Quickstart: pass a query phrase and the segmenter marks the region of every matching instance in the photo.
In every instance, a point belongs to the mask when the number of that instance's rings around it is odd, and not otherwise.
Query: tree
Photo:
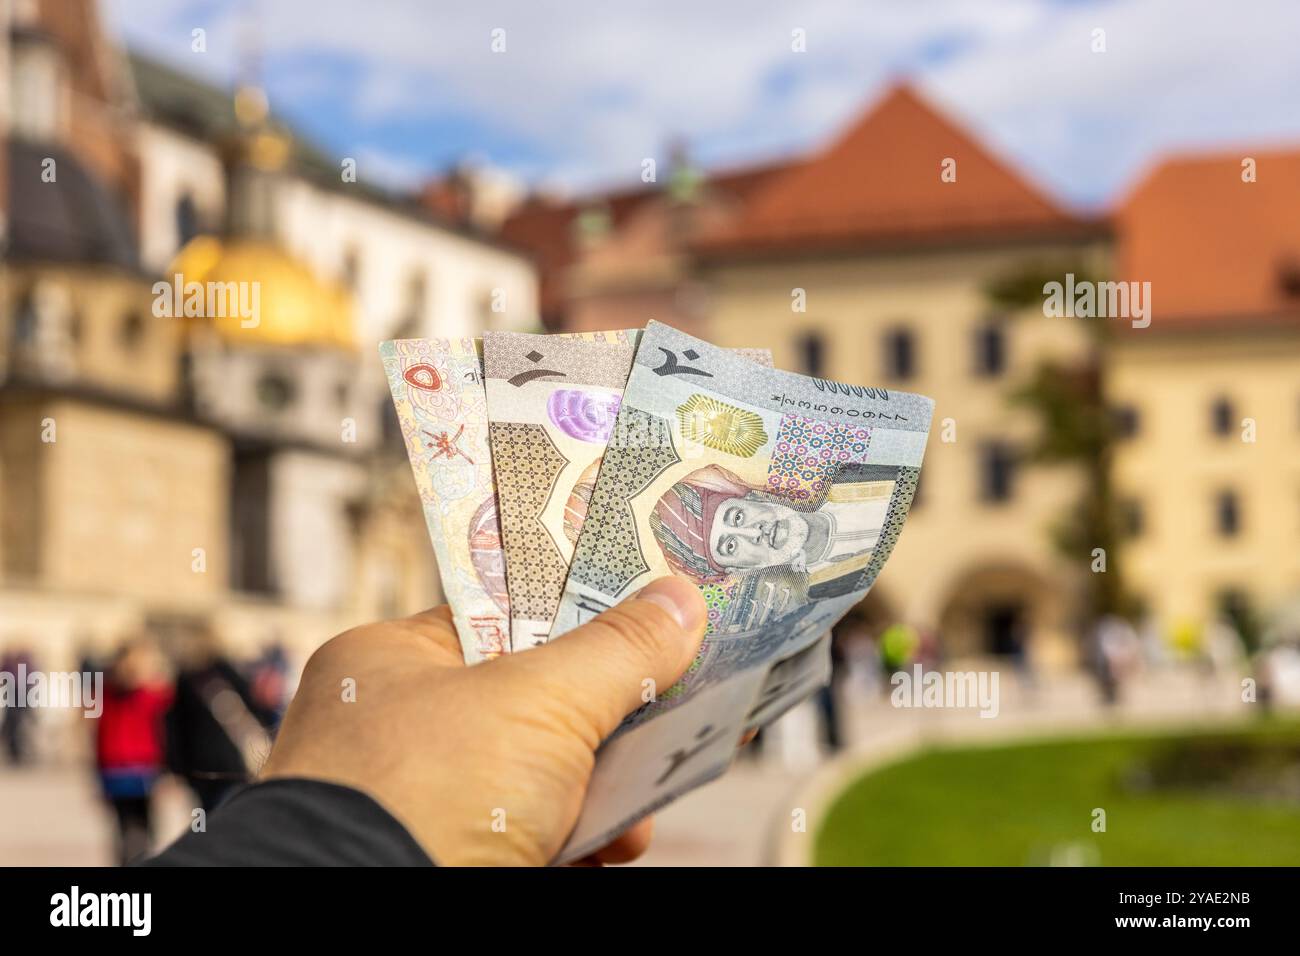
[[[1117,436],[1115,419],[1105,400],[1106,349],[1112,323],[1106,320],[1076,319],[1087,324],[1089,347],[1077,362],[1043,361],[1028,381],[1011,391],[1009,401],[1034,412],[1040,425],[1035,443],[1029,449],[1028,460],[1035,464],[1075,464],[1085,476],[1085,489],[1076,507],[1058,521],[1053,530],[1053,542],[1066,559],[1081,566],[1087,589],[1085,607],[1090,620],[1106,614],[1133,615],[1135,608],[1124,587],[1122,575],[1122,538],[1118,505],[1112,482],[1113,447]],[[997,278],[985,289],[988,300],[994,306],[1012,315],[1043,306],[1045,285],[1073,272],[1076,285],[1094,280],[1087,268],[1075,263],[1035,263]],[[1096,548],[1105,549],[1105,573],[1092,571]]]

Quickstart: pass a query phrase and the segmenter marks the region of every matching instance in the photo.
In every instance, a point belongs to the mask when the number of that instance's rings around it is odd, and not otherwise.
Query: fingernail
[[[703,625],[706,613],[703,599],[697,588],[683,578],[670,575],[654,581],[641,590],[636,597],[658,605],[668,611],[684,631],[693,632]]]

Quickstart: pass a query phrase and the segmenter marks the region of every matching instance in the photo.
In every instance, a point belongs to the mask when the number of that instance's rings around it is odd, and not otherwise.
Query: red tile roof
[[[1180,328],[1207,326],[1244,319],[1296,321],[1300,316],[1300,149],[1243,151],[1174,157],[1157,164],[1120,204],[1117,211],[1117,276],[1128,281],[1150,281],[1154,329],[1172,321]],[[1242,162],[1247,156],[1256,160],[1256,182],[1244,182]]]
[[[560,316],[565,306],[564,274],[579,256],[575,219],[585,210],[603,206],[610,213],[611,228],[617,230],[646,202],[662,194],[659,186],[647,185],[616,192],[563,201],[552,201],[540,198],[531,199],[508,217],[501,227],[500,236],[504,241],[530,252],[538,267],[541,278],[540,310],[548,325]],[[775,175],[793,164],[777,163],[721,172],[705,176],[706,188],[723,193],[743,203]]]
[[[530,199],[503,222],[499,235],[503,240],[528,252],[536,263],[540,278],[539,307],[544,322],[549,328],[558,322],[565,307],[564,274],[578,256],[578,241],[575,220],[584,210],[603,203],[609,211],[614,229],[620,226],[639,205],[657,193],[648,187],[573,201],[553,201],[542,198]]]
[[[746,214],[738,222],[697,242],[697,251],[708,256],[794,250],[822,251],[829,247],[884,243],[1085,232],[1097,226],[1063,209],[905,85],[897,85],[832,145],[765,183],[754,196]],[[956,180],[943,183],[940,164],[950,157],[956,160]]]

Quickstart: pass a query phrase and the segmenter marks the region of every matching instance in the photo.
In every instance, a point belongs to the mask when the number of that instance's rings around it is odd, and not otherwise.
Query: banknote
[[[520,649],[544,643],[550,631],[588,501],[631,366],[638,333],[616,333],[597,341],[513,332],[486,332],[483,339],[484,369],[489,425],[511,610],[511,646]]]
[[[496,507],[479,342],[470,338],[446,339],[433,338],[384,341],[379,347],[435,553],[445,596],[452,613],[466,663],[471,664],[509,652],[509,607]]]
[[[657,322],[643,334],[589,502],[551,634],[553,640],[667,573],[688,577],[700,589],[708,609],[705,641],[685,677],[630,716],[600,752],[588,799],[563,858],[580,856],[647,812],[725,769],[740,733],[772,718],[812,691],[827,672],[819,646],[828,631],[870,588],[900,534],[918,479],[934,404],[927,397],[847,384],[768,369]],[[628,767],[659,768],[654,788],[628,786]]]
[[[590,338],[509,332],[486,332],[483,339],[484,372],[491,447],[511,612],[511,644],[516,650],[545,643],[550,632],[570,564],[640,336],[639,330],[592,333]],[[771,365],[768,350],[743,350],[749,359]]]
[[[445,598],[450,606],[466,663],[471,665],[509,652],[509,600],[488,431],[487,403],[482,371],[482,342],[476,338],[386,340],[379,347],[435,552]],[[553,341],[569,339],[625,347],[640,332],[598,331],[543,337]]]

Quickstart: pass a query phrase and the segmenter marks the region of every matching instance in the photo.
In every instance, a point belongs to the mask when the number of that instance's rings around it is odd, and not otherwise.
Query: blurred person
[[[206,626],[180,644],[175,699],[166,721],[168,767],[185,780],[206,812],[211,812],[232,790],[249,779],[270,750],[271,732],[279,715],[258,701],[249,682],[226,656],[214,631]]]
[[[31,758],[30,729],[33,715],[28,707],[5,706],[0,702],[0,736],[8,762],[14,766],[22,766]],[[34,668],[30,653],[19,647],[6,651],[0,662],[0,673],[8,674],[15,688]]]
[[[132,638],[122,645],[111,662],[105,681],[101,715],[96,721],[96,763],[103,795],[116,818],[116,858],[121,865],[148,852],[152,836],[151,794],[163,767],[162,719],[172,700],[172,689],[163,678],[158,655],[151,643],[142,638]]]
[[[855,695],[868,699],[876,695],[881,689],[880,649],[877,639],[870,629],[860,622],[856,622],[846,630],[844,651],[847,674],[847,679]]]
[[[1269,713],[1278,708],[1300,708],[1300,645],[1294,642],[1282,642],[1269,647],[1257,655],[1254,668],[1258,687],[1258,698],[1263,712]]]
[[[846,637],[838,626],[832,630],[829,652],[831,661],[831,672],[829,681],[817,691],[816,700],[821,716],[824,743],[832,754],[842,749],[843,741],[842,715],[837,696],[847,676],[847,665],[844,646]]]
[[[1169,633],[1169,642],[1177,659],[1198,664],[1202,663],[1203,645],[1203,629],[1199,622],[1186,618],[1182,618],[1175,622]]]
[[[783,769],[797,773],[806,772],[817,766],[822,757],[822,742],[823,736],[817,696],[815,695],[790,708],[778,719],[767,726],[765,736],[766,754],[772,755]]]
[[[1158,669],[1169,663],[1169,656],[1167,643],[1163,637],[1159,621],[1155,613],[1147,613],[1143,618],[1138,630],[1139,639],[1143,660],[1145,664]]]
[[[1245,654],[1245,644],[1239,631],[1229,618],[1219,614],[1211,622],[1206,630],[1204,640],[1204,651],[1208,669],[1213,673],[1229,672],[1240,664]]]
[[[899,622],[891,625],[882,632],[880,639],[880,663],[885,680],[882,686],[888,688],[890,679],[894,673],[907,669],[917,658],[920,650],[921,639],[916,629],[906,624]]]
[[[271,716],[273,726],[278,725],[288,704],[288,658],[283,646],[277,641],[273,641],[253,663],[249,670],[249,682],[252,699],[263,712]]]
[[[1251,661],[1252,669],[1257,681],[1258,700],[1264,713],[1268,713],[1277,707],[1288,708],[1300,706],[1300,601],[1293,601],[1284,604],[1275,611],[1269,624],[1261,636],[1260,648]]]
[[[921,627],[916,629],[916,648],[913,661],[921,663],[924,670],[938,669],[943,661],[943,647],[941,639],[937,630],[930,627]]]
[[[548,645],[466,668],[449,610],[444,606],[403,619],[358,627],[329,641],[311,657],[259,782],[236,793],[210,816],[206,833],[186,833],[150,865],[465,865],[543,865],[555,859],[577,820],[598,747],[641,702],[643,680],[671,687],[694,660],[705,630],[706,610],[698,588],[672,575],[652,583],[637,594]],[[625,862],[639,856],[648,845],[653,825],[647,817],[582,862]],[[512,825],[500,833],[485,824],[493,807],[509,805]],[[340,703],[342,679],[353,678],[364,691],[351,703]]]
[[[1121,698],[1123,685],[1140,661],[1140,642],[1136,631],[1128,621],[1116,615],[1104,615],[1094,624],[1091,640],[1091,655],[1094,673],[1099,685],[1104,703],[1108,706],[1116,705]]]

